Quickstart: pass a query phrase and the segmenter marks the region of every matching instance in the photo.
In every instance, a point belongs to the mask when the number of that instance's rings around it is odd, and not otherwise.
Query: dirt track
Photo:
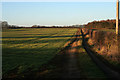
[[[77,57],[76,59],[77,55],[78,50],[77,52],[78,49],[76,48],[79,47],[79,41],[80,37],[79,39],[80,35],[80,30],[76,33],[75,38],[70,44],[66,50],[64,54],[66,54],[68,60],[67,61],[66,65],[64,69],[66,69],[65,72],[64,71],[62,77],[65,78],[81,78],[81,75],[80,77],[81,73],[78,67],[77,62]]]

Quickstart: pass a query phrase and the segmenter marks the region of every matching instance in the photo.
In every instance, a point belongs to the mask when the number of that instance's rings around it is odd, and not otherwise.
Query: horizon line
[[[91,22],[98,21],[102,21],[113,20],[117,20],[115,19],[103,19],[99,20],[95,20],[89,21],[87,23],[83,24],[75,24],[63,25],[56,25],[58,24],[52,25],[42,25],[38,24],[28,25],[20,25],[14,24],[10,24],[8,23],[10,22],[6,21],[8,24],[8,25],[12,25],[22,27],[22,26],[25,27],[30,27],[35,25],[40,26],[48,26],[46,27],[50,26],[48,27],[55,26],[68,26],[81,25],[85,25]],[[0,22],[4,22],[5,20],[4,21],[0,21]],[[119,20],[120,20],[120,19],[119,18]]]

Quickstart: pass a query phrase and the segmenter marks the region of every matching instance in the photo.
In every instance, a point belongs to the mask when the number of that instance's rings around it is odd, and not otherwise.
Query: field
[[[84,28],[22,28],[20,29],[3,29],[2,32],[2,56],[3,62],[2,67],[3,79],[9,78],[12,79],[21,79],[30,78],[34,80],[44,78],[74,78],[93,79],[105,79],[105,80],[109,78],[119,78],[119,76],[116,77],[114,73],[112,72],[108,72],[113,70],[111,69],[109,70],[103,66],[101,66],[105,64],[98,64],[103,62],[102,61],[101,59],[97,60],[94,59],[99,58],[98,56],[91,56],[91,54],[95,54],[94,52],[92,53],[89,52],[86,47],[89,45],[85,45],[85,40],[87,35],[82,32],[83,31],[87,31],[82,29]],[[95,39],[97,38],[96,36]],[[114,40],[110,41],[111,42]]]
[[[76,28],[71,29],[67,28],[32,28],[26,29],[23,28],[19,29],[4,29],[2,32],[2,41],[3,65],[3,75],[5,75],[11,71],[17,68],[17,73],[21,73],[25,71],[26,69],[31,68],[32,68],[33,71],[36,70],[44,64],[48,63],[48,61],[49,61],[63,48],[65,43],[72,37],[77,30]]]

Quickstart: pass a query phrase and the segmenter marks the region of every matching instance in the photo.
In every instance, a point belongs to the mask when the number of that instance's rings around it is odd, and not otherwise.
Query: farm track
[[[79,41],[80,37],[79,39],[80,35],[80,31],[78,31],[75,36],[75,38],[70,44],[66,50],[64,54],[66,54],[68,60],[67,60],[66,64],[63,69],[65,69],[62,75],[62,78],[81,78],[80,74],[81,76],[81,74],[80,70],[79,70],[77,62],[77,57],[76,59],[77,55],[77,49],[78,51],[77,47],[79,46]]]

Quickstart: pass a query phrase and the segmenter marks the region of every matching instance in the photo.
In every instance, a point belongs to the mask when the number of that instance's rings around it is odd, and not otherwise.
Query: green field
[[[23,28],[19,29],[4,29],[2,32],[2,45],[3,65],[3,73],[4,75],[8,73],[10,71],[16,68],[18,69],[16,73],[21,73],[27,69],[30,68],[32,68],[32,70],[36,70],[44,64],[48,63],[48,61],[49,61],[62,49],[64,45],[74,34],[77,30],[76,28],[42,28],[32,28],[26,29]]]

